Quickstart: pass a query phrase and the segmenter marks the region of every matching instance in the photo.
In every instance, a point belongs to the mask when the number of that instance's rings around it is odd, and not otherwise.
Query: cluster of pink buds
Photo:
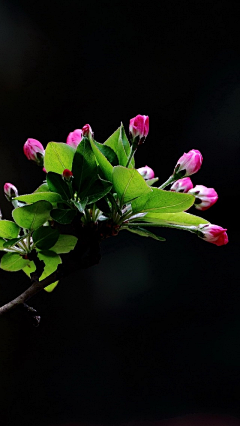
[[[187,193],[191,194],[195,196],[195,200],[194,205],[196,209],[204,211],[211,207],[211,206],[215,204],[218,199],[218,195],[214,188],[209,188],[205,186],[201,185],[196,185],[194,188],[190,178],[184,178],[178,180],[172,185],[170,189],[171,191]]]
[[[76,129],[72,132],[70,132],[67,138],[66,142],[67,144],[75,149],[76,149],[80,142],[82,141],[83,137],[89,137],[90,134],[93,138],[93,132],[91,126],[88,124],[85,125],[81,128],[83,129]]]

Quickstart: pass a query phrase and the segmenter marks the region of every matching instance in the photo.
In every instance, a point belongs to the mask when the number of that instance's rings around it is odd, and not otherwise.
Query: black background
[[[207,243],[190,234],[172,230],[155,231],[168,239],[165,243],[144,239],[126,232],[103,243],[103,257],[100,265],[62,282],[52,294],[41,293],[32,302],[42,316],[40,328],[34,328],[26,315],[16,311],[0,319],[0,405],[3,424],[36,426],[94,422],[105,425],[131,421],[157,420],[193,413],[211,413],[240,417],[240,296],[238,272],[238,242],[239,238],[238,209],[240,116],[240,40],[238,2],[220,1],[161,1],[156,5],[148,1],[143,4],[133,1],[19,1],[0,2],[0,167],[1,188],[5,182],[13,182],[22,194],[31,192],[42,182],[43,172],[26,159],[21,148],[28,137],[37,138],[45,146],[49,140],[65,141],[69,132],[90,122],[98,141],[104,141],[123,122],[127,130],[130,118],[138,114],[150,115],[150,130],[148,138],[136,155],[137,168],[148,164],[162,181],[169,177],[178,158],[192,148],[201,150],[204,158],[202,169],[192,179],[194,183],[214,187],[220,196],[217,204],[201,215],[214,223],[228,228],[229,244],[221,248]],[[28,284],[22,273],[1,272],[0,304],[5,303],[25,289]],[[4,218],[11,218],[11,209],[1,191],[0,203]]]

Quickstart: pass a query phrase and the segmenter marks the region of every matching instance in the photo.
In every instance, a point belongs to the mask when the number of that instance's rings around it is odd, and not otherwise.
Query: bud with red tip
[[[144,179],[147,180],[154,178],[154,172],[151,168],[146,165],[145,167],[138,168],[137,170]]]
[[[195,196],[195,201],[194,205],[196,209],[204,211],[211,207],[214,203],[215,204],[218,199],[218,195],[216,191],[212,188],[208,188],[202,185],[196,185],[194,188],[189,191],[189,193]]]
[[[144,142],[149,132],[149,117],[144,115],[137,115],[137,116],[131,119],[130,122],[129,127],[129,131],[132,141],[133,145],[135,143],[136,145],[141,144]]]
[[[193,149],[188,152],[189,153],[184,153],[183,155],[178,161],[173,174],[176,177],[181,178],[185,176],[189,176],[197,172],[200,168],[202,164],[203,159],[202,154],[197,150]]]
[[[228,236],[226,232],[227,230],[217,225],[209,224],[205,224],[207,225],[201,224],[203,225],[199,225],[197,233],[199,237],[203,239],[208,242],[215,244],[218,246],[220,246],[224,245],[228,243]]]
[[[171,187],[170,190],[176,192],[186,193],[193,188],[193,185],[191,180],[189,177],[185,177],[187,178],[180,179],[175,182]]]
[[[63,174],[62,174],[64,178],[68,181],[71,180],[72,176],[73,178],[73,173],[69,170],[68,169],[64,169]]]
[[[92,136],[93,138],[94,134],[90,125],[88,124],[84,125],[82,128],[83,136],[87,137]]]
[[[79,144],[81,141],[83,137],[83,134],[82,129],[76,129],[72,132],[70,132],[67,138],[66,143],[67,144],[75,149],[76,149]]]
[[[42,166],[45,153],[45,151],[43,145],[37,140],[32,138],[28,138],[23,147],[24,153],[28,159],[35,162],[40,166]]]
[[[17,189],[13,184],[9,183],[5,183],[4,188],[4,193],[6,197],[8,200],[9,201],[13,200],[11,199],[18,196],[18,191]]]

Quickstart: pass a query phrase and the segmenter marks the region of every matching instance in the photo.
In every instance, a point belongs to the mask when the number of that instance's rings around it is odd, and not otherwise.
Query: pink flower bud
[[[28,138],[23,147],[24,153],[28,159],[33,161],[37,163],[38,165],[42,165],[45,152],[43,145],[37,140],[36,139]]]
[[[83,135],[83,133],[81,129],[75,129],[73,132],[69,133],[68,138],[67,136],[66,144],[67,144],[72,147],[76,149],[80,142],[81,142]]]
[[[133,141],[137,138],[139,144],[143,143],[145,140],[149,132],[149,117],[144,115],[137,115],[137,116],[131,119],[130,121],[129,128],[129,132],[131,137]]]
[[[193,185],[191,180],[189,177],[185,177],[187,178],[180,179],[175,182],[171,187],[170,190],[172,191],[186,193],[193,188]]]
[[[228,237],[226,232],[227,230],[217,225],[209,224],[203,224],[198,226],[198,236],[206,241],[217,245],[218,246],[224,245],[228,243]]]
[[[208,188],[202,185],[196,185],[194,188],[189,191],[189,193],[195,196],[195,202],[194,204],[195,208],[203,211],[208,209],[209,208],[214,204],[215,204],[218,199],[218,195],[214,189],[212,188]]]
[[[70,170],[66,169],[64,169],[63,174],[62,173],[63,177],[67,180],[70,180],[73,175],[73,174]]]
[[[91,126],[88,124],[84,125],[82,128],[83,136],[88,137],[89,135],[90,134],[93,138],[93,132]]]
[[[173,174],[178,176],[180,177],[189,176],[197,172],[200,168],[202,164],[203,158],[200,152],[200,151],[192,149],[188,153],[184,153],[183,155],[178,161]]]
[[[145,181],[146,180],[154,178],[154,172],[151,168],[146,165],[145,167],[138,168],[137,170],[140,174],[140,175],[144,177]]]
[[[13,198],[18,196],[18,191],[17,189],[13,184],[9,183],[5,183],[4,188],[4,192],[7,199],[10,200]]]

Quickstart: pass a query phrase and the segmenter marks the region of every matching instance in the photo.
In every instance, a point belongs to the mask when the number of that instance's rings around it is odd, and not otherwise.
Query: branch
[[[36,266],[36,270],[31,276],[32,285],[20,295],[0,308],[0,316],[17,307],[26,304],[24,303],[47,286],[57,281],[61,278],[66,277],[78,270],[88,268],[99,263],[101,257],[98,237],[97,239],[94,229],[92,235],[86,234],[84,240],[79,239],[78,249],[73,252],[66,254],[65,257],[66,263],[59,265],[57,270],[40,282],[38,277],[41,276],[44,263],[37,258],[37,254],[33,252],[31,253],[32,259]]]
[[[1,307],[0,308],[0,316],[13,309],[20,305],[24,304],[26,301],[35,295],[44,288],[49,285],[53,283],[59,279],[61,274],[60,274],[59,270],[58,270],[53,273],[41,281],[34,281],[32,285],[20,295],[8,303]]]

